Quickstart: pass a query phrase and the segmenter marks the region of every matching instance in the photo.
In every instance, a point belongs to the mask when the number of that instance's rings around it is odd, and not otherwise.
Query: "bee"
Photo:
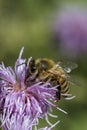
[[[69,93],[69,85],[70,83],[74,83],[74,81],[69,75],[69,74],[73,69],[77,68],[77,64],[70,62],[65,62],[67,63],[61,62],[60,61],[56,63],[56,62],[50,59],[44,58],[40,58],[42,59],[35,59],[37,60],[31,59],[31,60],[29,64],[29,72],[31,76],[32,77],[30,82],[34,82],[33,81],[37,82],[41,81],[42,82],[48,82],[55,86],[59,86],[57,87],[56,96],[59,101],[61,97],[61,96],[65,98],[67,98],[67,96]]]

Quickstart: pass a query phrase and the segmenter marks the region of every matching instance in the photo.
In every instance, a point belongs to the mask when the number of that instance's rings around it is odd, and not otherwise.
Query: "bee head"
[[[36,67],[34,58],[33,60],[32,58],[29,64],[29,73],[32,74],[36,72]]]

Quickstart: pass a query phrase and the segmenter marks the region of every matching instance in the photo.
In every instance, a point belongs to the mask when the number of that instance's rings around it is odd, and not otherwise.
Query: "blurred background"
[[[68,112],[68,116],[58,110],[53,112],[58,116],[58,118],[61,122],[53,129],[56,130],[87,130],[87,100],[86,102],[87,96],[87,42],[87,9],[86,11],[87,5],[87,1],[85,0],[30,0],[0,0],[0,61],[4,62],[6,66],[14,66],[14,64],[18,56],[20,50],[24,45],[24,52],[23,57],[27,58],[31,56],[34,58],[41,58],[43,57],[50,58],[56,61],[72,61],[78,64],[78,68],[77,69],[72,71],[72,77],[74,77],[79,83],[80,81],[80,85],[71,86],[71,90],[74,96],[76,94],[76,98],[70,101],[66,101],[62,99],[58,104],[59,106],[60,107]],[[44,124],[40,121],[40,126],[45,125],[45,121]],[[51,119],[51,122],[55,122],[57,120]]]

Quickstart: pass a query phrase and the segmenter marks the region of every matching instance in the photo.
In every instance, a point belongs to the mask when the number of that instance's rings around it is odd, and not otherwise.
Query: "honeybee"
[[[69,92],[69,85],[70,83],[74,83],[74,81],[69,75],[69,74],[73,69],[77,68],[77,64],[70,62],[62,63],[64,62],[57,62],[57,63],[50,59],[44,58],[40,58],[42,59],[35,59],[37,60],[31,59],[31,61],[29,63],[29,72],[31,76],[31,82],[30,80],[31,84],[33,81],[40,82],[38,81],[46,82],[50,82],[52,85],[57,86],[59,87],[57,87],[56,96],[59,101],[61,97],[61,96],[65,98],[66,98]]]

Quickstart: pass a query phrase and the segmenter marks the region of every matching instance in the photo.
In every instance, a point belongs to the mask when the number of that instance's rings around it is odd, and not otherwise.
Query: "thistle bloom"
[[[59,12],[57,16],[58,16],[56,20],[55,19],[54,32],[54,36],[56,40],[56,44],[58,45],[60,50],[62,53],[63,54],[67,54],[69,56],[73,57],[80,56],[84,54],[84,55],[87,54],[87,10],[81,8],[81,7],[76,6],[72,6],[68,5],[70,6],[63,7]]]
[[[54,107],[61,110],[62,109],[58,108],[54,102],[56,101],[56,86],[52,87],[50,83],[45,83],[43,84],[42,82],[34,83],[31,85],[28,84],[30,80],[29,74],[28,68],[29,64],[31,58],[30,57],[27,63],[26,60],[21,58],[23,51],[23,47],[20,52],[19,56],[15,64],[15,66],[13,70],[12,67],[5,67],[3,62],[0,66],[0,120],[2,124],[1,126],[3,130],[32,130],[32,127],[35,127],[35,130],[39,122],[39,118],[45,118],[48,123],[49,123],[50,127],[46,126],[45,128],[41,128],[41,130],[51,130],[59,121],[54,124],[51,124],[48,119],[48,115],[55,117],[55,116],[51,114],[52,112],[52,107]]]

